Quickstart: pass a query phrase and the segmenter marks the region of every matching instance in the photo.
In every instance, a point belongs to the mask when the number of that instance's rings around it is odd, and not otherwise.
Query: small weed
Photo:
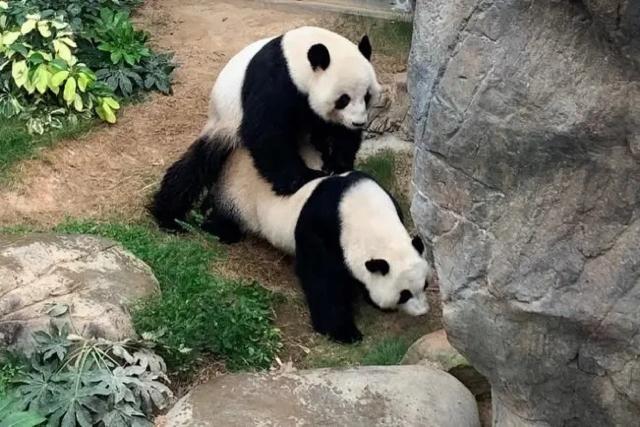
[[[11,382],[15,377],[21,373],[22,368],[22,364],[17,360],[8,355],[0,357],[0,399],[2,399],[8,392],[10,388]]]
[[[134,313],[134,324],[138,332],[163,330],[163,334],[158,340],[166,349],[161,352],[169,367],[176,371],[187,372],[201,353],[212,353],[224,359],[229,369],[264,368],[269,366],[280,345],[279,333],[272,325],[272,296],[268,291],[254,283],[249,284],[228,280],[212,275],[210,271],[210,263],[220,256],[220,247],[209,240],[197,235],[175,236],[167,235],[144,225],[132,225],[116,223],[67,222],[57,227],[57,232],[95,234],[115,240],[149,265],[152,269],[161,286],[162,296],[140,303]]]

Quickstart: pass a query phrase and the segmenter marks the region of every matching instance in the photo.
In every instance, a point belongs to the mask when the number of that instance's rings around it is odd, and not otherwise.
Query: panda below
[[[176,220],[183,220],[207,186],[214,182],[228,154],[240,145],[247,148],[261,176],[281,195],[292,194],[308,181],[329,173],[339,173],[351,170],[362,139],[363,128],[367,122],[369,107],[381,90],[371,60],[372,48],[366,35],[357,45],[340,35],[322,28],[307,26],[288,31],[282,35],[255,41],[233,56],[220,72],[211,91],[208,120],[200,136],[183,155],[167,171],[150,207],[151,212],[161,227],[171,229],[180,228]],[[324,172],[308,168],[299,154],[298,147],[301,140],[309,141],[323,156]]]
[[[420,238],[411,239],[402,222],[401,214],[394,199],[370,177],[360,172],[351,172],[312,180],[291,196],[278,196],[258,173],[247,150],[238,147],[228,158],[218,181],[210,193],[216,197],[214,204],[230,221],[222,227],[240,227],[233,235],[237,237],[239,232],[251,232],[264,238],[276,247],[290,254],[295,254],[295,269],[306,297],[314,329],[340,342],[355,342],[363,337],[354,322],[353,305],[358,289],[364,291],[365,298],[375,306],[383,310],[399,309],[413,316],[424,315],[429,310],[425,289],[430,268],[422,256],[424,248]]]

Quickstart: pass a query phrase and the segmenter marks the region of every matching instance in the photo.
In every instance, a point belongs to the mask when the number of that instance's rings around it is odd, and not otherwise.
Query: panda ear
[[[372,259],[365,262],[365,265],[368,271],[372,273],[378,273],[384,276],[388,273],[390,268],[388,262],[383,259]]]
[[[370,43],[369,39],[367,35],[364,35],[359,44],[358,43],[358,48],[365,58],[370,61],[372,53],[372,47]]]
[[[421,256],[423,253],[425,248],[422,240],[419,235],[416,235],[412,240],[412,244],[413,246],[418,252]]]
[[[329,67],[330,61],[330,55],[328,50],[325,45],[321,44],[314,44],[309,50],[307,54],[309,62],[315,72],[318,68],[325,70]]]

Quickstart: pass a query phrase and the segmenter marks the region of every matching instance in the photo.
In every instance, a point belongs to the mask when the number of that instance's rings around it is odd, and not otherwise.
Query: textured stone
[[[443,299],[443,317],[450,342],[492,383],[496,426],[532,426],[635,425],[640,416],[640,381],[635,380],[640,370],[640,162],[637,154],[640,131],[640,72],[634,51],[640,26],[638,2],[597,0],[580,2],[548,1],[418,0],[409,70],[409,86],[415,123],[416,151],[412,212],[415,223],[431,245]]]
[[[222,376],[194,388],[171,409],[163,421],[165,427],[208,426],[242,427],[259,426],[348,426],[352,427],[399,426],[446,427],[479,427],[477,407],[472,395],[461,383],[447,373],[424,366],[408,366],[378,367],[373,366],[347,369],[321,369],[274,374],[243,374]]]
[[[0,236],[0,346],[29,353],[33,347],[32,331],[48,329],[50,318],[46,311],[53,304],[62,304],[70,307],[67,314],[78,333],[83,335],[118,340],[135,335],[128,309],[129,304],[139,299],[159,292],[158,284],[149,267],[113,242],[102,238],[82,235],[65,235],[33,234],[24,236]]]
[[[426,335],[421,338],[411,345],[400,363],[408,365],[415,364],[426,364],[449,373],[459,380],[476,396],[482,396],[482,398],[489,398],[490,394],[490,386],[488,382],[449,342],[445,330],[439,330]]]
[[[368,138],[373,136],[391,133],[396,133],[403,139],[408,140],[408,122],[409,100],[407,93],[407,77],[406,73],[400,73],[393,76],[393,82],[383,86],[381,95],[376,103],[372,105],[368,124],[366,130]]]

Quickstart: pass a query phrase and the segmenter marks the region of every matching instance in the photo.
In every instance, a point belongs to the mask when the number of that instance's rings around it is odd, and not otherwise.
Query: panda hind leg
[[[203,230],[217,237],[222,243],[231,244],[241,241],[244,237],[244,233],[241,228],[239,223],[228,213],[222,211],[208,196],[204,202],[202,212],[205,216],[201,226]]]

